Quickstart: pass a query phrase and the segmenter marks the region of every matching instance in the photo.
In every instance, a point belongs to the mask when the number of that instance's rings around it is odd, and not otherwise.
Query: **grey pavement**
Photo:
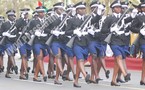
[[[112,69],[108,69],[111,71],[110,78],[108,79],[105,78],[104,71],[102,70],[101,69],[100,76],[103,80],[104,81],[100,81],[99,84],[86,84],[84,79],[83,78],[79,80],[79,82],[82,87],[80,88],[74,88],[73,85],[73,81],[62,81],[61,77],[60,76],[60,80],[62,83],[62,85],[57,85],[53,84],[54,80],[52,79],[48,79],[47,82],[33,82],[32,77],[33,79],[33,75],[30,71],[29,76],[29,80],[20,80],[19,77],[19,73],[18,75],[12,74],[11,77],[13,78],[9,79],[8,79],[4,77],[5,73],[6,72],[1,73],[0,76],[0,90],[72,90],[76,89],[83,90],[145,90],[145,86],[141,86],[139,85],[141,73],[141,71],[129,71],[131,74],[131,81],[128,82],[124,84],[120,84],[122,85],[118,87],[112,86],[110,86],[110,82],[112,77],[112,73],[113,73]],[[19,58],[21,56],[17,55],[16,56],[16,63],[20,69],[20,65],[21,61]],[[7,60],[7,57],[5,55],[4,59],[4,63],[6,67]],[[86,67],[86,70],[89,74],[90,72],[90,67]],[[29,66],[32,67],[32,61],[29,61]],[[47,70],[47,63],[45,63],[45,70]],[[72,74],[69,76],[72,77]],[[39,78],[42,79],[42,77]]]

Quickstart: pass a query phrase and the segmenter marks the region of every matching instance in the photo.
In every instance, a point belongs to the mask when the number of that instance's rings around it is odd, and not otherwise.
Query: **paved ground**
[[[53,81],[54,80],[50,79],[46,82],[39,82],[41,83],[33,82],[32,80],[33,76],[34,75],[30,73],[30,77],[29,80],[25,81],[23,80],[19,80],[19,74],[17,75],[13,74],[11,79],[8,79],[4,77],[5,73],[5,72],[0,74],[0,90],[72,90],[77,89],[73,87],[73,82],[66,81],[62,81],[60,77],[60,81],[64,84],[60,85],[55,85],[54,86]],[[145,90],[145,86],[141,86],[139,85],[141,73],[140,71],[128,71],[132,74],[131,77],[131,81],[127,83],[123,84],[120,84],[122,85],[118,87],[114,87],[110,86],[110,84],[112,73],[112,69],[109,70],[111,71],[110,78],[108,79],[105,78],[103,70],[101,71],[100,76],[102,79],[103,77],[103,81],[99,81],[101,82],[98,84],[86,84],[83,78],[79,80],[81,86],[83,86],[79,89],[82,90]],[[20,66],[20,62],[22,62],[18,59],[19,57],[20,56],[16,56],[16,62],[18,66]],[[4,57],[5,61],[4,63],[6,67],[7,57]],[[88,71],[90,74],[90,68],[88,67],[87,66],[86,71]],[[29,61],[29,64],[32,68],[32,63],[33,62]],[[47,71],[47,64],[45,64],[45,68]],[[71,74],[70,76],[72,76]]]

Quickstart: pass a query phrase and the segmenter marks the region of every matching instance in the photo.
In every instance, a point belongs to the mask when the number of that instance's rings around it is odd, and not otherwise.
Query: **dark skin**
[[[58,54],[54,56],[56,60],[56,74],[55,81],[53,81],[57,84],[61,84],[58,79],[59,79],[60,74],[63,75],[64,70],[63,72],[62,61],[62,53],[60,47],[58,50]],[[63,15],[61,14],[65,11],[64,10],[63,8],[55,8],[55,12],[59,15]]]
[[[38,16],[39,18],[43,18],[45,16],[45,12],[38,12]]]
[[[126,74],[127,72],[126,61],[124,60],[123,59],[123,63],[125,70]],[[121,73],[122,75],[121,70],[119,70],[117,79],[120,80],[121,80]],[[128,8],[122,8],[122,13],[124,13],[127,9]]]
[[[113,12],[117,13],[118,14],[122,12],[122,10],[120,6],[117,6],[113,8]]]
[[[58,8],[54,11],[59,15],[61,15],[64,11],[64,9],[62,8]]]
[[[77,60],[76,67],[76,77],[74,81],[74,84],[78,85],[78,80],[81,72],[85,78],[87,76],[84,66],[84,60],[82,59],[79,60]],[[80,8],[76,9],[77,14],[81,15],[82,16],[86,14],[86,9],[84,8]]]
[[[28,78],[24,76],[27,75],[28,75],[27,69],[28,65],[27,60],[27,56],[28,55],[25,54],[21,55],[22,60],[21,65],[20,77],[23,79],[27,79]],[[27,12],[24,17],[24,19],[28,19],[29,14]]]
[[[99,73],[102,66],[105,72],[107,71],[105,65],[104,57],[99,57],[101,58],[94,56],[92,53],[91,57],[92,55],[91,69],[91,76],[90,80],[95,82],[94,79],[94,75],[96,79],[99,78]],[[96,15],[97,13],[97,7],[91,7],[91,11],[95,13]],[[95,11],[93,10],[96,9]]]
[[[117,55],[119,56],[115,56],[114,66],[114,70],[112,80],[113,83],[116,84],[116,78],[119,71],[120,69],[124,77],[127,75],[127,74],[123,65],[122,59],[122,55]],[[113,8],[114,13],[117,13],[118,14],[122,12],[122,10],[120,6],[117,6]]]
[[[25,13],[24,19],[28,19],[29,15],[28,12],[26,15]]]
[[[142,73],[141,78],[141,82],[145,83],[145,58],[143,58],[142,67]],[[145,12],[145,7],[143,7],[141,8],[142,12]]]
[[[86,14],[86,8],[78,8],[76,11],[76,13],[82,16]]]
[[[11,21],[14,21],[15,20],[15,16],[13,15],[8,15],[8,19]]]
[[[37,80],[38,78],[38,73],[41,72],[43,77],[43,80],[45,76],[46,78],[45,73],[43,62],[43,57],[44,59],[42,50],[40,50],[40,54],[36,56],[36,68],[35,69],[34,78],[32,78]],[[38,12],[38,16],[39,18],[43,18],[45,15],[45,13],[43,12]]]
[[[11,67],[16,67],[14,56],[14,53],[10,55],[8,55],[8,63],[7,68],[6,77],[11,77],[9,75]],[[15,21],[15,15],[8,15],[8,19],[11,21]],[[15,71],[17,72],[16,68]]]

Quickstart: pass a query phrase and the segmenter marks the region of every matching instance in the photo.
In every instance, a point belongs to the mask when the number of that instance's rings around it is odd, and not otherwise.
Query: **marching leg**
[[[125,81],[129,81],[130,79],[130,74],[127,74],[123,66],[122,57],[121,56],[117,56],[116,59],[117,59],[117,63],[124,77]]]
[[[7,68],[7,70],[5,76],[7,78],[12,78],[8,75],[10,74],[11,63],[8,57]]]
[[[60,85],[63,83],[60,83],[58,79],[60,74],[61,74],[63,78],[63,73],[62,64],[62,60],[61,62],[62,58],[61,55],[61,51],[62,50],[58,49],[58,55],[55,56],[56,62],[56,75],[54,83]]]
[[[79,61],[77,61],[76,64],[76,75],[73,86],[76,87],[80,88],[81,87],[78,83],[78,80],[80,75],[81,69],[80,71]]]
[[[43,59],[43,54],[41,49],[39,58],[40,59],[39,62],[40,67],[39,65],[40,69],[41,73],[42,73],[43,79],[46,83],[47,79],[47,78],[45,74],[44,66]]]
[[[142,67],[142,71],[141,78],[140,85],[145,85],[145,59],[143,59]]]
[[[104,57],[100,57],[99,60],[100,63],[102,67],[105,72],[106,78],[109,78],[110,71],[106,69],[105,61]]]
[[[4,68],[3,61],[3,55],[0,55],[0,73],[3,72],[4,72]]]
[[[114,68],[113,75],[111,83],[111,86],[118,86],[120,85],[116,84],[116,79],[119,69],[118,62],[117,64],[117,59],[115,57],[114,64]]]
[[[50,78],[54,79],[55,78],[54,71],[54,57],[52,53],[52,51],[49,55],[49,59],[48,72],[48,78]]]

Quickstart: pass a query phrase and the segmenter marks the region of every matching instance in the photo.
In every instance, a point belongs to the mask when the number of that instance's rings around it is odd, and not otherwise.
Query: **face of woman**
[[[43,18],[45,16],[45,12],[38,12],[38,16],[41,18]]]
[[[63,13],[64,13],[64,9],[62,8],[58,8],[57,10],[56,8],[56,13],[60,15]]]
[[[8,18],[10,21],[14,21],[15,20],[15,16],[13,15],[9,15]]]
[[[145,12],[145,7],[142,7],[141,10],[143,12]]]
[[[113,12],[117,13],[117,14],[122,12],[122,10],[120,6],[117,6],[113,8]]]
[[[86,14],[86,8],[81,8],[77,9],[77,14],[84,15]]]

